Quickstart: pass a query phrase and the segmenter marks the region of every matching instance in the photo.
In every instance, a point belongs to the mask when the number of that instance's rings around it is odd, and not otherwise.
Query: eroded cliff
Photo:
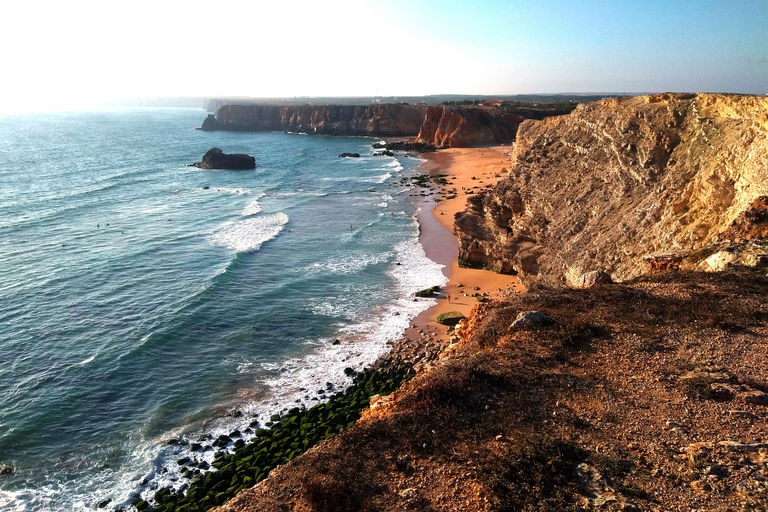
[[[339,105],[298,105],[288,106],[238,103],[221,105],[214,115],[209,115],[202,124],[202,130],[259,131],[287,131],[329,135],[362,135],[392,137],[416,137],[416,143],[440,147],[467,147],[483,145],[507,144],[513,141],[520,123],[528,118],[542,118],[567,112],[570,105],[534,105],[498,108],[412,105],[402,104],[386,104],[363,106]]]
[[[418,134],[417,141],[435,145],[439,147],[469,147],[481,145],[506,144],[514,140],[519,125],[525,120],[523,116],[499,109],[467,108],[448,108],[441,106],[430,106],[427,110],[421,127]]]
[[[571,114],[538,121],[525,121],[519,127],[510,174],[492,189],[482,192],[469,201],[467,211],[457,214],[456,233],[460,242],[460,258],[507,272],[517,272],[524,282],[573,283],[582,273],[603,268],[621,281],[648,271],[646,258],[665,253],[693,251],[711,244],[755,199],[768,193],[768,101],[766,97],[711,94],[663,94],[607,100],[581,105]]]
[[[414,136],[418,133],[424,118],[426,107],[421,105],[387,104],[364,106],[338,105],[298,105],[288,106],[253,104],[224,104],[217,109],[215,116],[209,116],[202,125],[202,130],[261,131],[288,131],[330,135]]]

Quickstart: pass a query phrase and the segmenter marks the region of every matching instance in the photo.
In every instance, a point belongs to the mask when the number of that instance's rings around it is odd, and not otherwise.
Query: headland
[[[666,510],[763,510],[768,504],[768,317],[767,185],[768,99],[761,96],[665,94],[602,101],[580,106],[570,115],[520,123],[514,146],[443,150],[427,157],[425,170],[442,189],[438,202],[420,195],[422,238],[428,255],[449,265],[450,284],[439,292],[438,305],[417,319],[407,337],[394,347],[389,361],[414,363],[418,372],[388,396],[374,395],[353,425],[270,472],[268,477],[215,510],[222,512],[290,510]],[[450,309],[469,312],[453,331],[432,323],[435,315]],[[458,248],[445,233],[452,228],[458,237]]]

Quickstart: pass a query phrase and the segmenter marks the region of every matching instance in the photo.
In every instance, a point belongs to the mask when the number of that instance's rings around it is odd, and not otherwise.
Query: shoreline
[[[369,364],[370,371],[387,373],[411,367],[417,370],[434,360],[451,341],[454,329],[437,323],[434,318],[443,312],[458,311],[467,316],[478,303],[472,295],[480,293],[491,299],[525,291],[515,276],[497,274],[486,270],[467,269],[458,267],[458,242],[453,234],[453,222],[455,212],[464,210],[467,197],[481,188],[491,185],[503,176],[500,169],[509,167],[509,146],[494,147],[451,149],[420,155],[424,161],[417,167],[417,175],[444,175],[449,184],[437,185],[430,180],[430,188],[414,187],[410,195],[416,210],[416,218],[419,228],[419,243],[430,260],[444,266],[442,272],[449,282],[436,294],[436,303],[413,318],[400,337],[388,342],[384,352]],[[227,447],[214,453],[232,453],[230,443],[240,439],[249,444],[255,440],[257,427],[270,427],[272,423],[262,419],[260,414],[258,425],[245,428],[242,435],[233,435],[241,429],[235,429],[226,440]],[[213,464],[216,459],[209,454],[203,457],[186,449],[186,444],[180,451],[169,449],[175,453],[170,459],[182,457],[205,460],[207,464]],[[202,444],[227,438],[227,432],[212,429]],[[153,495],[150,489],[140,485],[140,491],[122,504],[127,505],[137,494],[146,500]],[[179,438],[179,444],[195,441],[182,434]],[[343,395],[351,391],[344,386]],[[449,303],[447,297],[449,292],[453,300]],[[282,416],[286,412],[278,411],[276,416]],[[181,466],[182,473],[187,466]],[[194,470],[194,465],[187,469]],[[457,193],[450,192],[455,188]]]
[[[397,361],[409,356],[417,362],[421,359],[428,361],[436,358],[441,349],[451,343],[453,328],[437,323],[435,317],[446,312],[457,311],[468,317],[475,305],[480,304],[472,295],[479,294],[489,299],[501,298],[525,292],[525,288],[516,276],[495,273],[488,270],[461,268],[458,261],[458,241],[453,233],[454,215],[465,209],[468,196],[494,184],[502,178],[510,167],[511,145],[473,148],[450,148],[420,155],[425,161],[418,167],[421,172],[432,177],[444,176],[448,183],[438,186],[435,196],[416,196],[414,202],[417,208],[417,219],[420,231],[419,239],[427,257],[437,263],[444,265],[443,273],[449,281],[436,295],[437,303],[415,317],[405,332],[401,343],[395,343],[390,351],[381,359]],[[424,352],[423,358],[413,352]]]

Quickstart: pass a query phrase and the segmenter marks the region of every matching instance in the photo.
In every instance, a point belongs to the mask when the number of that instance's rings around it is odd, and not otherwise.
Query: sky
[[[383,96],[443,94],[509,94],[579,92],[658,92],[662,91],[768,93],[768,0],[693,1],[593,0],[548,1],[360,0],[267,1],[85,0],[10,0],[4,4],[0,43],[3,70],[0,80],[0,112],[36,107],[67,108],[126,98],[204,96],[290,97],[297,96]]]

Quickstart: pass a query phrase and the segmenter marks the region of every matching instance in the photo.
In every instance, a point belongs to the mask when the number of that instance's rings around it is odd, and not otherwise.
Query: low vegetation
[[[316,405],[309,409],[292,408],[284,417],[274,416],[271,428],[257,430],[254,439],[248,443],[238,440],[232,453],[217,451],[213,465],[214,470],[208,470],[208,464],[202,461],[188,458],[177,461],[185,467],[182,473],[191,480],[185,494],[165,488],[159,490],[154,494],[155,505],[139,499],[132,503],[139,510],[154,510],[160,512],[203,512],[237,495],[241,490],[251,487],[267,477],[271,470],[290,461],[316,444],[332,437],[355,424],[362,410],[369,406],[370,397],[374,395],[386,395],[397,389],[402,383],[413,375],[413,370],[408,368],[382,370],[370,369],[356,375],[353,385],[343,392],[335,394],[325,403]]]

